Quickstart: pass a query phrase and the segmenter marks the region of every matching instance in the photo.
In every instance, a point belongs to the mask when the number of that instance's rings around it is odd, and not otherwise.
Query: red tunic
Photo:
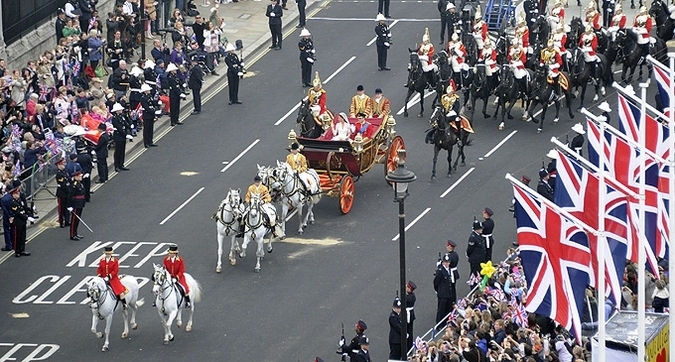
[[[483,42],[488,36],[488,27],[486,22],[482,20],[480,20],[473,25],[473,33],[475,37],[478,36],[482,37]]]
[[[433,44],[429,43],[430,44],[420,44],[420,45],[417,50],[418,55],[425,55],[428,57],[427,62],[430,66],[433,62],[434,48]]]
[[[592,26],[594,30],[598,30],[601,28],[601,24],[599,22],[600,17],[598,12],[596,10],[592,9],[586,13],[586,23],[592,25]]]
[[[529,44],[529,28],[525,25],[522,26],[517,28],[516,31],[516,37],[520,37],[523,48],[527,49],[530,45]]]
[[[616,26],[620,29],[624,29],[626,26],[627,21],[627,17],[624,13],[616,15],[612,18],[612,22],[611,25],[612,27]]]
[[[649,40],[653,25],[653,22],[651,16],[642,14],[640,14],[635,18],[633,26],[639,30],[639,37],[643,40],[647,41],[638,41],[639,44],[643,44]]]
[[[109,284],[112,289],[114,294],[118,296],[126,291],[126,287],[121,283],[118,276],[119,268],[118,260],[112,257],[107,261],[105,256],[99,261],[99,265],[97,271],[97,275],[102,278],[109,277]]]
[[[189,294],[189,289],[184,275],[185,267],[183,259],[178,256],[176,256],[174,260],[170,255],[165,257],[164,261],[164,265],[167,270],[172,277],[177,279],[179,284],[183,287],[186,294]]]
[[[579,41],[579,45],[583,48],[590,47],[591,51],[588,52],[588,56],[595,56],[597,51],[598,42],[597,37],[595,34],[596,33],[586,34],[587,33],[583,34],[580,40]]]
[[[527,62],[527,58],[525,49],[521,48],[517,48],[519,52],[519,56],[515,57],[514,56],[516,49],[512,47],[509,52],[507,58],[510,62],[514,63],[518,61],[520,61],[520,63],[516,65],[516,68],[521,70],[525,69],[525,63]]]

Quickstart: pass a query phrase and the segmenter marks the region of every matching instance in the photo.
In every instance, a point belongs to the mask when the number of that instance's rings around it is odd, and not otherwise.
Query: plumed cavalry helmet
[[[518,15],[517,19],[517,23],[518,25],[526,23],[524,13],[523,15],[522,13]]]
[[[550,47],[554,45],[554,42],[552,38],[549,38],[547,42],[547,46]]]
[[[647,13],[648,9],[647,10],[646,5],[645,7],[644,5],[640,7],[640,14]]]
[[[454,32],[451,37],[451,40],[455,42],[457,42],[459,39],[459,37],[457,33],[455,32]]]
[[[556,6],[561,5],[562,5],[562,1],[560,0],[556,0],[554,5]]]
[[[321,80],[319,76],[319,72],[317,70],[315,73],[315,77],[313,81],[313,85],[316,86],[321,87],[322,85]]]
[[[622,11],[622,5],[619,3],[617,3],[615,7],[615,14],[620,13],[618,12]]]
[[[430,40],[429,29],[427,28],[425,28],[425,32],[422,38],[423,42],[429,42]]]
[[[479,20],[482,19],[482,15],[479,7],[478,9],[477,7],[474,17],[475,20]]]
[[[595,1],[593,1],[591,0],[588,5],[587,8],[588,10],[595,9],[596,9],[596,5]]]
[[[491,48],[492,46],[492,42],[488,37],[484,42],[484,48]]]
[[[591,26],[590,24],[586,26],[585,31],[588,33],[592,32],[593,30],[592,24]]]

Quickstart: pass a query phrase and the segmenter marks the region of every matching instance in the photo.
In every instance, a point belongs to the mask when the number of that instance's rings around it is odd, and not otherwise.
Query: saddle
[[[465,117],[463,116],[459,116],[460,122],[460,128],[469,133],[473,134],[474,132],[469,120]],[[451,126],[454,130],[458,131],[457,127],[456,122],[451,122]]]

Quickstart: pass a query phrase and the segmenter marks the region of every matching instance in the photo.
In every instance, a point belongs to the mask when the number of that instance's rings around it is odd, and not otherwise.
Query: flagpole
[[[598,251],[597,255],[598,261],[598,298],[597,302],[598,316],[598,332],[600,348],[598,352],[599,361],[606,361],[605,354],[606,356],[606,317],[604,308],[606,295],[605,275],[606,267],[605,258],[607,242],[605,232],[605,203],[606,195],[604,157],[599,157],[599,168],[602,172],[599,173],[598,207]],[[600,129],[601,133],[600,142],[600,151],[605,149],[605,139],[604,135],[606,122],[600,122]]]
[[[640,178],[639,191],[640,195],[639,204],[639,217],[641,221],[643,230],[640,240],[647,242],[644,231],[646,226],[645,214],[646,200],[645,202],[646,186],[646,181],[645,179],[646,169],[645,165],[646,161],[645,142],[646,144],[646,127],[644,126],[646,121],[646,93],[649,82],[639,83],[641,90],[641,101],[640,129],[639,142],[641,146],[640,151]],[[645,266],[646,262],[646,249],[647,245],[644,244],[639,247],[638,254],[638,277],[637,284],[639,288],[638,293],[638,361],[645,361],[645,349],[646,345],[645,332],[645,325],[646,283],[646,270]]]
[[[669,186],[668,190],[669,198],[669,232],[668,236],[669,254],[669,261],[675,260],[675,248],[673,244],[675,224],[675,197],[674,193],[675,189],[675,103],[672,98],[675,93],[675,53],[668,52],[670,72],[670,92],[671,100],[669,103],[669,123],[670,135],[669,133],[670,145],[669,156],[670,162],[668,163],[669,169]],[[675,311],[669,312],[669,325],[671,329],[675,326]],[[671,355],[675,352],[675,338],[671,335],[669,339]],[[675,296],[675,283],[669,283],[669,294]]]
[[[620,86],[616,81],[611,85],[616,89],[622,91],[622,95],[634,102],[639,104],[644,103],[636,96],[634,91],[630,91],[625,87]],[[660,111],[648,104],[644,104],[649,111],[658,117],[665,120],[669,118]]]

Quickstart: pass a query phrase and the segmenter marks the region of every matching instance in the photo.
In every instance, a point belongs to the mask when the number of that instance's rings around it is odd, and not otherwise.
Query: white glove
[[[310,63],[314,63],[314,59],[310,57],[306,57],[308,58],[306,60]]]
[[[67,210],[67,211],[72,212],[73,210],[73,208],[72,207],[68,207]]]
[[[32,223],[36,220],[32,217],[28,217],[27,220]]]
[[[390,43],[388,42],[384,42],[384,46],[386,47],[390,47]]]
[[[158,104],[161,108],[163,106],[163,102],[162,101],[158,101]]]
[[[275,17],[275,13],[273,12],[271,12],[270,15],[270,17]]]
[[[240,61],[240,66],[243,67],[245,66],[243,60],[241,63]]]
[[[133,140],[133,136],[129,135],[126,135],[126,139],[131,140]]]
[[[85,173],[83,176],[83,178],[89,178],[90,177],[90,173]]]
[[[343,347],[345,344],[345,339],[343,338],[341,338],[338,343],[339,348],[340,347]]]
[[[155,113],[155,115],[161,115],[162,114],[162,110],[156,110]]]
[[[392,37],[392,33],[390,31],[387,35],[388,37]]]
[[[453,111],[455,110],[451,111],[446,115],[451,116],[455,116],[457,115],[455,111]]]
[[[109,277],[105,276],[107,277],[104,277],[104,279],[107,283],[109,281]]]
[[[316,52],[315,48],[314,50],[313,48],[311,51],[312,54],[315,54]]]
[[[185,99],[186,99],[187,95],[183,93],[181,93],[180,96],[180,98]]]
[[[243,75],[243,72],[239,72],[236,74],[240,77],[244,76]]]

